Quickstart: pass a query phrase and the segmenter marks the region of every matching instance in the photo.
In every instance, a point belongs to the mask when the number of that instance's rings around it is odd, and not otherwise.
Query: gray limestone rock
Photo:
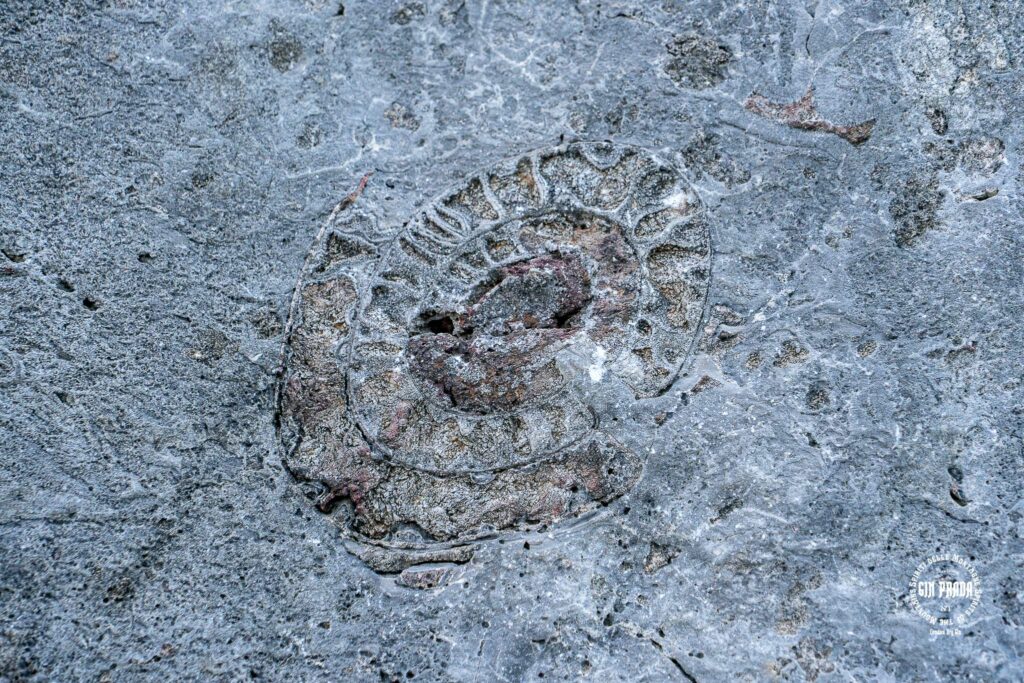
[[[264,0],[260,2],[8,0],[0,9],[0,681],[274,680],[429,681],[1014,681],[1023,679],[1024,211],[1022,173],[1024,6],[923,0],[823,2],[583,0],[554,2]]]

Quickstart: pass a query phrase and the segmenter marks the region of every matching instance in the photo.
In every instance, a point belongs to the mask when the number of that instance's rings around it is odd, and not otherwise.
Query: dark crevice
[[[697,679],[685,669],[679,661],[679,660],[665,652],[664,647],[658,640],[648,636],[647,639],[659,652],[663,653],[682,675],[691,683],[697,683]],[[664,632],[660,629],[658,630],[659,636],[664,637]],[[639,637],[643,635],[642,633],[636,633],[635,635]]]
[[[950,496],[952,500],[960,506],[967,506],[970,501],[965,497],[963,495],[956,486],[951,486],[950,491]]]
[[[573,327],[573,320],[583,307],[578,307],[554,316],[554,326],[547,329],[567,329]]]
[[[690,683],[697,683],[697,679],[685,669],[677,659],[669,655],[669,659],[672,663],[680,672]]]
[[[416,332],[422,335],[427,334],[438,335],[443,334],[461,338],[468,338],[472,336],[474,330],[473,326],[464,324],[463,316],[457,313],[447,312],[439,312],[435,310],[429,310],[420,314],[418,323],[416,327]]]
[[[952,480],[949,489],[949,493],[952,500],[961,507],[967,506],[970,502],[962,490],[963,478],[963,471],[958,465],[954,464],[948,467],[947,470]]]
[[[446,315],[445,316],[437,317],[426,321],[425,326],[426,330],[434,334],[451,334],[455,331],[455,326],[454,322],[450,316]]]
[[[460,407],[460,402],[453,390],[446,382],[436,382],[435,384],[442,394],[447,397],[453,407]]]

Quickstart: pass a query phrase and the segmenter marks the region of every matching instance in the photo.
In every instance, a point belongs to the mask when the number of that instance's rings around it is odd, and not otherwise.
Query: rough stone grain
[[[0,681],[322,680],[327,681],[1018,681],[1022,679],[1024,426],[1024,203],[1022,199],[1024,4],[1006,1],[598,0],[535,2],[272,0],[227,3],[190,0],[10,0],[0,3],[0,619]],[[329,466],[370,457],[358,433],[335,429],[348,362],[293,376],[286,353],[318,359],[333,335],[357,334],[365,280],[421,208],[454,187],[453,207],[506,196],[529,170],[509,162],[579,139],[647,150],[682,173],[704,212],[712,253],[705,315],[695,322],[675,309],[679,338],[695,342],[677,378],[591,397],[600,428],[643,466],[628,487],[587,491],[587,454],[514,481],[464,466],[462,501],[493,485],[520,505],[454,507],[450,482],[421,468],[399,475]],[[523,262],[484,318],[485,337],[508,320],[523,337],[575,330],[572,315],[603,300],[574,297],[554,260]],[[956,553],[976,568],[983,594],[959,636],[935,636],[912,607],[910,581],[917,567],[935,553]],[[278,388],[287,377],[304,397],[302,415],[330,448],[289,461],[277,435]],[[681,252],[670,249],[637,257],[636,266],[661,296],[687,296],[671,275]],[[575,476],[595,510],[545,523],[541,514]],[[479,301],[441,287],[434,337]],[[288,324],[296,282],[306,272],[297,296],[320,301],[301,330]],[[535,322],[511,295],[515,282],[539,287]],[[466,376],[427,368],[417,381],[465,382]],[[317,236],[323,237],[320,270],[303,270]],[[471,547],[448,542],[489,523],[501,532],[475,534]],[[468,187],[464,180],[501,167],[492,185]],[[500,260],[509,246],[496,236],[480,248]],[[657,322],[643,317],[628,333],[657,335]],[[638,347],[637,372],[662,360]],[[496,396],[477,394],[471,406],[489,409]],[[539,201],[527,186],[518,201]]]

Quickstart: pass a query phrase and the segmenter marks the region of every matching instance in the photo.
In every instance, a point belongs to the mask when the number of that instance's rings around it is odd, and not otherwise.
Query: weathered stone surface
[[[13,0],[0,3],[0,661],[0,681],[278,680],[551,681],[1016,681],[1022,678],[1021,532],[1024,275],[1021,187],[1023,11],[1022,3],[589,0],[542,2],[267,0],[256,3]],[[975,568],[982,593],[956,636],[931,636],[909,583],[922,562],[952,552]]]

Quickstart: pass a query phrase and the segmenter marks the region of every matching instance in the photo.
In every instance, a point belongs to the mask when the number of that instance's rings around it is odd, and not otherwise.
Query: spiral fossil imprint
[[[314,245],[291,312],[284,373],[279,394],[279,421],[286,466],[299,481],[316,483],[320,509],[331,514],[349,537],[367,545],[409,549],[449,548],[504,530],[532,528],[572,518],[621,496],[639,479],[643,456],[618,442],[601,423],[623,397],[633,403],[665,393],[685,364],[701,322],[710,275],[711,248],[705,209],[680,172],[643,149],[608,143],[574,143],[538,150],[476,174],[417,212],[377,261],[362,272],[337,267],[339,250],[329,235]]]

